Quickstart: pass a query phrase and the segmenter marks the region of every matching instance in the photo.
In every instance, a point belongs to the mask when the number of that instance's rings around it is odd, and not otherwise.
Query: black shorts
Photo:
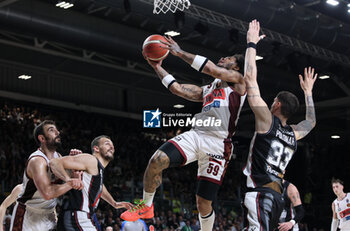
[[[166,142],[158,149],[164,152],[169,158],[170,162],[169,167],[180,167],[184,165],[186,161],[185,159],[178,148],[171,142]],[[197,187],[196,194],[202,197],[207,200],[213,201],[216,198],[220,185],[211,182],[203,179],[199,179],[197,183]]]
[[[244,205],[247,211],[247,215],[248,225],[247,230],[251,230],[268,231],[273,230],[278,227],[279,219],[283,209],[284,203],[282,195],[273,190],[269,188],[257,188],[250,191],[245,194]]]
[[[99,224],[96,224],[96,220],[89,214],[85,212],[79,211],[72,211],[68,210],[62,212],[59,217],[57,225],[57,230],[62,231],[79,231],[83,230],[90,231],[99,231]]]

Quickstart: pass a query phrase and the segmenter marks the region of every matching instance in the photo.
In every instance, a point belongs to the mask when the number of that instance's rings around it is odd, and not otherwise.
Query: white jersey
[[[350,195],[348,192],[345,197],[340,201],[337,199],[334,200],[334,206],[337,217],[339,220],[339,228],[342,230],[350,230]]]
[[[247,95],[241,95],[236,92],[233,87],[228,85],[228,83],[219,79],[216,79],[210,84],[202,87],[203,91],[203,102],[202,111],[194,116],[196,121],[194,125],[194,130],[201,132],[202,130],[205,134],[218,137],[223,139],[230,138],[235,132],[236,126],[242,106]],[[197,122],[200,120],[204,123],[202,124]]]
[[[34,183],[33,179],[29,178],[27,175],[26,169],[23,178],[23,187],[21,192],[18,197],[17,202],[19,202],[25,205],[27,209],[38,210],[43,211],[47,210],[49,212],[54,210],[56,206],[57,202],[57,198],[46,200],[43,197],[37,189]],[[47,166],[49,166],[49,160],[45,154],[39,149],[33,153],[29,156],[28,161],[32,158],[37,156],[41,157],[45,159],[47,163]],[[52,183],[57,182],[57,179],[50,170],[49,167],[47,173]],[[54,158],[58,158],[60,156],[59,155],[56,151],[54,154]]]

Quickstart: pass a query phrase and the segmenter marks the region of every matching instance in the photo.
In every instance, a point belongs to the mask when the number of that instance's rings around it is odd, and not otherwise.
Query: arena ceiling
[[[139,89],[146,98],[151,94],[168,94],[142,57],[141,48],[143,40],[151,34],[162,34],[170,29],[182,33],[174,39],[187,51],[204,55],[216,62],[220,57],[245,52],[245,33],[247,29],[247,22],[255,18],[259,20],[267,37],[259,44],[258,55],[263,56],[263,60],[258,61],[259,81],[263,97],[270,103],[277,92],[281,90],[289,90],[296,93],[302,103],[303,96],[299,86],[297,75],[302,72],[305,66],[314,66],[320,75],[329,75],[330,79],[318,80],[314,90],[314,98],[316,102],[321,129],[325,134],[336,133],[347,134],[349,140],[350,116],[350,45],[350,15],[346,0],[341,0],[339,6],[331,6],[322,0],[192,0],[190,9],[183,12],[153,15],[153,0],[73,0],[74,7],[64,10],[55,6],[59,2],[55,0],[1,0],[0,5],[0,64],[11,66],[23,66],[52,73],[68,73],[74,76],[84,76],[94,80],[117,85],[127,91],[131,88]],[[164,62],[164,67],[176,76],[182,82],[201,84],[210,81],[210,77],[204,76],[196,72],[183,62],[170,55]],[[168,97],[152,97],[152,105],[162,105],[169,104]],[[248,122],[252,122],[252,116],[247,108],[241,117]],[[181,100],[184,105],[194,105]]]

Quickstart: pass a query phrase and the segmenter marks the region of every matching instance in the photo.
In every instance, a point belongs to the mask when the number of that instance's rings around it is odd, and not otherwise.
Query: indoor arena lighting
[[[178,108],[178,109],[186,107],[185,106],[181,104],[177,104],[172,107],[177,108]]]
[[[339,3],[339,1],[335,0],[327,0],[326,2],[329,4],[333,6],[337,6]]]
[[[19,78],[18,79],[26,80],[31,79],[31,76],[27,75],[21,75],[17,77]]]
[[[320,79],[327,79],[331,77],[328,75],[323,75],[318,78]]]
[[[261,56],[256,55],[256,61],[261,60],[264,58]]]
[[[74,4],[68,2],[62,1],[58,3],[57,2],[56,7],[64,8],[62,9],[67,9],[74,6]]]
[[[172,37],[180,35],[180,33],[175,31],[167,31],[169,32],[165,32],[164,34]]]
[[[332,135],[331,138],[334,139],[339,139],[341,137],[338,135]]]

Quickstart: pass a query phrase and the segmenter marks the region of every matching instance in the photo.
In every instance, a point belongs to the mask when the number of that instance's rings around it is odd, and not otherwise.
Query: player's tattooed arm
[[[313,85],[317,78],[317,74],[314,74],[314,68],[308,67],[310,68],[305,68],[304,73],[304,79],[300,74],[299,76],[301,88],[303,89],[305,97],[305,101],[306,111],[305,120],[304,120],[300,122],[296,125],[292,125],[292,127],[296,135],[296,139],[298,140],[303,138],[304,137],[314,128],[316,124],[316,120],[315,109],[312,94]]]
[[[300,197],[300,195],[298,189],[293,184],[289,184],[287,191],[288,196],[292,203],[293,207],[295,207],[302,204]]]
[[[181,84],[177,82],[175,82],[170,85],[169,90],[174,94],[181,97],[191,101],[198,102],[202,102],[203,100],[202,96],[203,92],[203,89],[198,86],[190,84]],[[168,75],[169,73],[161,66],[161,62],[158,63],[148,60],[149,64],[153,67],[160,80],[162,81],[164,77]]]
[[[181,84],[176,82],[170,86],[169,90],[174,94],[190,101],[197,102],[202,102],[203,100],[203,90],[201,87],[191,84]]]

